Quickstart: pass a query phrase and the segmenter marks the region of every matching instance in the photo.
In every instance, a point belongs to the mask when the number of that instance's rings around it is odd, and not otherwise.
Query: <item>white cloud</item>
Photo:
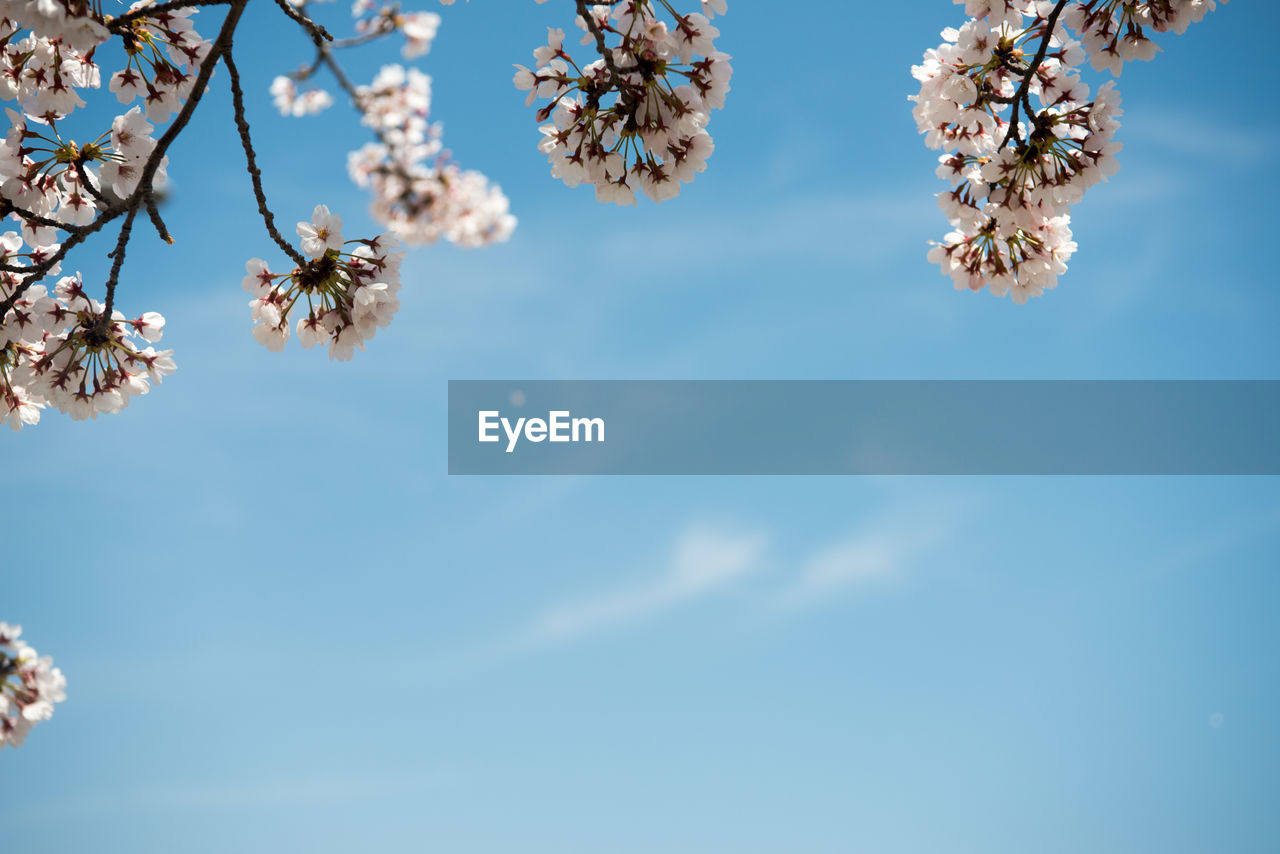
[[[840,589],[889,577],[901,569],[906,550],[901,541],[872,535],[854,538],[825,549],[808,560],[803,566],[796,582],[784,595],[784,599],[796,603],[809,600]]]
[[[720,531],[695,527],[685,532],[678,540],[667,571],[651,581],[557,604],[546,609],[534,620],[525,637],[526,644],[540,645],[563,642],[639,620],[714,594],[760,568],[768,540],[764,534]]]
[[[952,507],[925,502],[914,506],[909,513],[902,511],[880,517],[863,525],[855,534],[818,551],[801,563],[792,583],[782,590],[775,602],[779,608],[790,610],[820,603],[851,590],[898,579],[916,562],[930,553],[943,541],[948,539],[958,520],[959,512]]]

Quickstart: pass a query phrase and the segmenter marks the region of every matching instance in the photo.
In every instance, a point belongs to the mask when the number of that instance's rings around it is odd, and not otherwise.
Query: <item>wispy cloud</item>
[[[762,566],[769,538],[760,532],[747,533],[693,527],[679,537],[666,571],[649,581],[552,605],[537,616],[521,639],[521,646],[538,646],[565,642],[618,626],[638,621],[709,596],[730,586]]]
[[[892,502],[877,514],[863,518],[853,532],[837,539],[806,542],[788,556],[777,553],[772,532],[744,525],[690,525],[675,537],[669,556],[640,580],[591,593],[577,593],[536,610],[531,618],[504,637],[462,652],[456,647],[447,656],[447,666],[465,668],[485,666],[641,623],[680,608],[692,608],[744,583],[749,577],[769,572],[771,584],[752,584],[742,602],[763,613],[787,614],[853,593],[862,588],[899,579],[953,538],[963,519],[973,512],[972,506],[936,496],[913,495]]]
[[[936,549],[941,542],[949,538],[959,519],[959,510],[948,506],[927,506],[921,505],[908,512],[901,511],[869,521],[851,536],[820,549],[801,562],[792,582],[781,590],[775,604],[783,610],[792,610],[817,604],[854,590],[892,581],[901,577],[915,563]]]

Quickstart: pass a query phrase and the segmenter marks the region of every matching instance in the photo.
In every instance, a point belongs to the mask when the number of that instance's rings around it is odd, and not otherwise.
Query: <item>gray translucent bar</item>
[[[880,475],[1054,475],[1280,475],[1280,381],[449,381],[449,474]],[[480,442],[480,413],[487,413],[487,435],[499,440]]]

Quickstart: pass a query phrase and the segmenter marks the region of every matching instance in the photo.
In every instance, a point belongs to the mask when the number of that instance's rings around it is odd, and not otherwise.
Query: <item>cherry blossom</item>
[[[51,408],[81,420],[119,411],[176,370],[172,351],[157,349],[165,318],[150,310],[131,319],[116,306],[132,236],[150,227],[164,242],[174,243],[161,211],[174,141],[184,132],[216,75],[230,87],[236,130],[263,228],[290,263],[277,275],[262,261],[252,261],[254,336],[275,350],[296,333],[305,347],[328,343],[331,357],[346,360],[391,321],[399,304],[399,243],[422,245],[444,240],[469,249],[507,241],[517,224],[507,196],[485,173],[462,166],[444,144],[441,126],[432,116],[432,78],[411,64],[387,63],[367,82],[352,81],[337,58],[341,52],[391,40],[406,61],[430,55],[444,22],[441,14],[394,0],[356,0],[349,6],[351,35],[338,38],[311,16],[324,0],[285,0],[262,7],[298,33],[297,48],[314,54],[293,72],[275,74],[267,84],[275,109],[290,118],[317,114],[333,106],[336,97],[320,81],[327,78],[345,95],[371,137],[345,157],[349,178],[370,193],[369,212],[388,233],[373,239],[345,240],[342,220],[322,204],[297,230],[297,242],[280,233],[267,198],[233,40],[249,0],[139,0],[127,6],[88,0],[0,0],[0,93],[10,125],[0,142],[0,215],[10,223],[0,234],[0,416],[15,431],[36,423]],[[728,56],[717,49],[715,18],[727,12],[726,0],[702,0],[681,12],[664,0],[631,0],[598,6],[572,0],[583,44],[594,46],[595,58],[579,68],[556,28],[516,80],[540,105],[541,149],[551,161],[553,174],[571,185],[590,182],[603,202],[631,203],[638,191],[659,202],[673,197],[705,167],[715,145],[707,131],[710,112],[723,107],[732,72]],[[67,255],[114,223],[116,230],[104,282],[62,273]],[[114,118],[89,121],[81,110],[93,99],[121,105]]]
[[[19,28],[29,30],[35,37],[46,40],[59,40],[78,53],[87,53],[106,40],[110,35],[94,5],[76,0],[0,0],[0,16],[14,22]]]
[[[23,628],[0,621],[0,748],[21,746],[35,725],[52,717],[55,705],[66,699],[66,680],[60,669],[54,666],[50,657],[41,655],[21,638]]]
[[[1212,0],[1155,0],[1123,3],[1107,0],[953,0],[972,16],[961,28],[943,30],[943,44],[926,52],[922,63],[911,69],[920,86],[913,113],[927,146],[949,152],[939,157],[938,177],[950,181],[952,190],[938,194],[938,204],[954,228],[927,255],[960,289],[987,290],[1020,304],[1055,287],[1077,247],[1070,229],[1070,210],[1090,188],[1116,173],[1122,144],[1115,139],[1122,115],[1120,94],[1111,80],[1092,93],[1077,70],[1089,58],[1093,67],[1118,74],[1125,60],[1152,58],[1156,49],[1143,30],[1180,32],[1215,6]]]
[[[637,190],[657,203],[677,196],[682,183],[691,182],[705,167],[715,145],[706,129],[711,111],[723,107],[732,73],[729,56],[714,47],[719,30],[710,23],[710,17],[727,9],[724,0],[702,3],[703,11],[663,18],[651,0],[627,0],[609,5],[578,5],[581,12],[574,23],[583,31],[581,44],[595,44],[599,58],[580,66],[566,49],[563,29],[549,29],[547,44],[534,50],[535,68],[517,65],[514,86],[529,93],[526,105],[545,100],[537,113],[543,138],[538,146],[551,163],[553,175],[572,187],[585,183],[593,185],[598,200],[623,205],[634,204]]]
[[[242,286],[254,298],[249,302],[255,339],[273,352],[281,352],[295,329],[304,349],[327,343],[331,360],[346,361],[376,335],[377,330],[388,326],[399,307],[399,272],[403,254],[394,235],[383,235],[373,239],[345,241],[342,235],[342,220],[321,204],[315,208],[310,222],[298,222],[297,231],[308,260],[284,274],[273,273],[262,258],[248,260]]]
[[[321,52],[310,66],[275,80],[271,89],[281,113],[299,115],[319,110],[332,101],[321,88],[298,94],[297,86],[328,65],[375,139],[349,154],[346,165],[353,182],[371,192],[370,214],[406,244],[423,245],[443,239],[470,249],[508,240],[517,223],[505,194],[482,173],[461,168],[442,145],[440,125],[431,122],[432,79],[417,68],[394,64],[384,65],[369,85],[353,85],[332,61],[331,54]],[[426,55],[441,25],[439,14],[404,11],[399,4],[380,4],[370,0],[356,0],[351,9],[358,35],[340,44],[353,47],[397,32],[405,35],[404,57]]]
[[[282,115],[302,116],[319,113],[333,104],[333,98],[329,93],[321,89],[299,90],[296,81],[285,75],[275,77],[270,88],[274,103]]]
[[[443,150],[439,126],[430,123],[431,79],[417,70],[394,65],[383,67],[370,86],[357,88],[357,101],[363,109],[363,123],[374,129],[379,141],[365,146],[348,157],[348,169],[354,182],[373,191],[372,215],[408,244],[427,244],[442,238],[468,248],[506,241],[516,226],[507,198],[479,172],[462,170]]]
[[[190,18],[195,9],[179,8],[137,18],[121,37],[127,57],[126,67],[111,75],[109,87],[123,105],[142,98],[147,119],[158,122],[166,121],[187,99],[194,84],[197,68],[211,47],[195,30]],[[152,4],[147,0],[133,5],[129,11],[140,11]]]
[[[54,292],[36,309],[42,312],[38,322],[46,327],[41,349],[23,373],[33,392],[77,421],[120,411],[136,396],[148,393],[152,382],[157,383],[176,370],[171,351],[139,346],[139,339],[148,344],[160,341],[165,319],[152,311],[131,320],[118,311],[106,312],[101,304],[86,295],[79,274],[60,279]]]

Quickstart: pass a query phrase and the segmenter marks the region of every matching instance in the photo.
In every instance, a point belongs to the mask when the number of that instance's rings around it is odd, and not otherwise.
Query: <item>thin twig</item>
[[[313,42],[318,46],[323,42],[333,41],[333,36],[327,32],[324,27],[314,22],[299,9],[290,4],[287,0],[275,0],[277,6],[290,18],[307,30]]]
[[[106,284],[106,298],[102,316],[110,319],[114,304],[114,296],[120,273],[125,257],[137,210],[137,206],[130,207],[120,230],[114,250],[109,255],[113,261]]]
[[[131,222],[137,210],[153,192],[153,180],[167,149],[187,125],[206,89],[208,82],[220,57],[230,52],[234,33],[248,0],[232,0],[218,36],[209,52],[202,62],[188,99],[176,118],[157,142],[144,166],[138,185],[126,203],[129,213],[129,218],[125,225],[131,227]],[[114,293],[114,284],[110,279],[104,315],[109,317]],[[123,249],[117,256],[113,265],[113,273],[119,272],[114,268],[123,261]]]
[[[327,44],[320,48],[322,61],[329,69],[344,92],[349,96],[352,106],[363,115],[367,112],[361,94],[332,55]],[[376,126],[369,126],[371,133],[377,141],[393,151],[396,147],[388,139],[384,131]],[[397,161],[395,168],[398,176],[404,179],[406,183],[411,183],[413,179]]]
[[[159,237],[166,243],[171,245],[175,242],[168,230],[166,225],[160,215],[153,191],[147,193],[144,202],[150,219]]]
[[[59,262],[63,259],[70,250],[101,229],[121,213],[123,209],[102,215],[89,225],[72,227],[39,217],[34,217],[34,221],[67,231],[72,235],[61,244],[59,250],[41,263],[27,267],[14,267],[10,265],[0,265],[0,271],[24,274],[26,277],[4,301],[0,302],[0,319],[4,316],[26,289],[41,278]],[[19,212],[6,202],[0,208],[0,213],[18,212],[24,218],[27,212]]]
[[[169,1],[141,8],[112,19],[108,20],[106,24],[108,30],[114,34],[120,34],[127,30],[138,19],[157,16],[169,12],[187,8],[214,5],[228,5],[233,0],[169,0]]]
[[[262,184],[261,173],[256,161],[256,157],[245,112],[243,93],[238,70],[233,59],[231,47],[228,45],[223,58],[229,74],[236,125],[245,155],[247,170],[251,178],[255,198],[267,232],[281,249],[299,266],[306,265],[306,259],[287,241],[280,234],[275,224],[274,217],[268,205]]]
[[[326,46],[322,46],[320,50],[322,61],[331,71],[339,85],[350,98],[353,104],[361,114],[365,112],[360,94],[357,89],[347,76],[345,72],[328,51]],[[373,133],[381,139],[381,133],[379,129],[373,128]]]
[[[73,233],[91,228],[88,226],[82,226],[66,223],[17,207],[9,199],[0,199],[0,218],[6,217],[12,214],[17,214],[21,219],[41,225],[63,230]]]
[[[114,202],[103,195],[90,179],[87,171],[81,161],[78,159],[72,162],[75,169],[79,180],[79,184],[88,190],[91,197],[104,205],[108,209],[114,206]]]

